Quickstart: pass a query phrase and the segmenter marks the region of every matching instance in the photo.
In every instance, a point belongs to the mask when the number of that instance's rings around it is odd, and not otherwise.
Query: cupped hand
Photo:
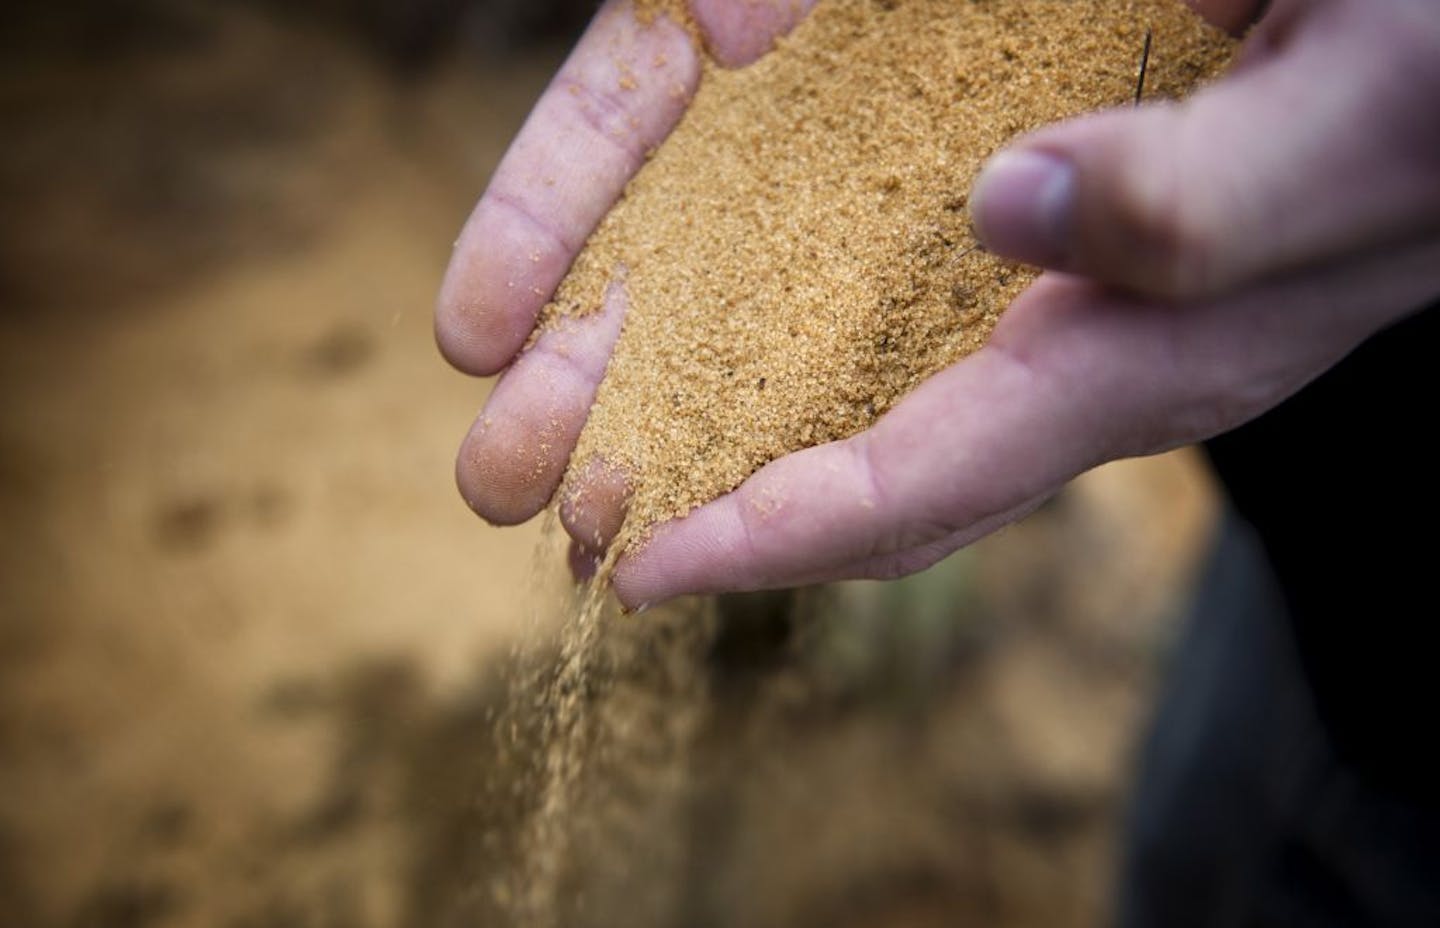
[[[656,531],[648,543],[622,557],[613,580],[620,599],[631,606],[677,595],[911,573],[1032,510],[1074,476],[1104,461],[1172,448],[1233,428],[1279,403],[1372,334],[1440,294],[1440,28],[1431,0],[1275,0],[1252,28],[1233,73],[1186,101],[1084,117],[1031,134],[991,160],[970,196],[977,230],[990,250],[1052,269],[1010,306],[987,346],[925,382],[865,433],[774,460],[735,491]],[[641,27],[624,5],[604,9],[521,131],[462,235],[442,293],[436,330],[445,355],[464,370],[487,375],[509,365],[461,450],[458,482],[473,508],[494,523],[520,522],[542,509],[556,490],[624,316],[624,290],[612,286],[604,312],[544,335],[515,359],[570,260],[652,146],[675,124],[698,78],[699,63],[680,27],[664,19]],[[731,65],[756,58],[799,12],[740,0],[695,0],[694,11],[716,58]],[[623,513],[624,479],[599,472],[578,483],[582,506],[561,506],[568,530],[587,548],[613,535]],[[1262,5],[1258,0],[1195,0],[1202,13],[1227,29],[1243,29]]]

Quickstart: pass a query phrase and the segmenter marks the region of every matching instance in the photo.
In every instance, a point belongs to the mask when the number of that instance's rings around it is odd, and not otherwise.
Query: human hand
[[[1045,275],[1008,310],[987,347],[927,381],[865,434],[775,460],[734,492],[657,531],[649,544],[622,559],[615,575],[616,592],[631,605],[681,593],[766,587],[858,576],[897,576],[917,570],[1034,508],[1071,477],[1103,461],[1187,444],[1240,424],[1281,401],[1372,333],[1440,292],[1440,127],[1433,110],[1440,93],[1440,21],[1424,0],[1278,0],[1252,32],[1235,73],[1186,102],[1089,117],[1040,131],[996,158],[977,184],[971,203],[981,237],[996,252],[1067,272]],[[503,379],[461,455],[460,482],[475,509],[494,521],[519,521],[543,507],[558,482],[618,329],[621,295],[585,329],[547,335]],[[508,238],[483,201],[458,250],[441,304],[440,336],[449,356],[466,369],[488,373],[513,354],[584,234],[555,247],[553,278],[528,312],[482,288],[525,271],[521,256],[536,238]],[[593,187],[539,201],[535,217],[560,229],[590,228],[614,197]],[[623,487],[601,481],[588,488],[589,522],[571,514],[566,526],[580,539],[614,533],[623,504]],[[1211,0],[1201,10],[1227,28],[1243,27],[1259,3]],[[680,110],[652,101],[645,129],[663,134]],[[532,147],[528,156],[581,163],[567,145]],[[491,245],[487,258],[477,251],[482,232]]]

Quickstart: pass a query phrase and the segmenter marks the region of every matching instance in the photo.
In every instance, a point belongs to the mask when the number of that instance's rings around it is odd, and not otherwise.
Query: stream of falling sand
[[[707,717],[710,697],[704,661],[716,629],[713,600],[701,600],[636,616],[623,616],[609,595],[611,574],[623,546],[615,545],[590,581],[582,586],[558,631],[558,647],[549,663],[517,675],[511,685],[510,705],[539,711],[539,759],[533,773],[534,805],[520,835],[515,864],[504,893],[515,924],[540,928],[577,923],[585,911],[626,912],[631,925],[661,924],[674,911],[688,836],[683,825],[692,776],[691,748]]]

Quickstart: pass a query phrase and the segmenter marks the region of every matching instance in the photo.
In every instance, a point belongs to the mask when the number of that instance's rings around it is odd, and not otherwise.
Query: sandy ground
[[[451,454],[486,388],[445,368],[430,343],[430,302],[455,229],[557,58],[555,51],[446,67],[422,79],[397,83],[347,44],[224,6],[181,40],[84,63],[54,55],[3,74],[9,111],[0,295],[0,849],[0,922],[31,926],[375,926],[491,924],[495,822],[519,815],[496,790],[493,722],[506,694],[496,669],[519,630],[555,614],[557,565],[534,527],[501,531],[478,524],[452,490]],[[1135,729],[1210,522],[1210,488],[1194,458],[1176,455],[1112,466],[1088,477],[1030,520],[905,584],[848,584],[807,600],[809,634],[768,665],[717,645],[709,653],[716,704],[696,744],[684,823],[664,822],[685,850],[661,918],[689,924],[1090,924],[1104,908],[1115,810]],[[721,624],[765,623],[765,600],[723,603]],[[628,838],[634,846],[676,847],[650,834]],[[588,924],[613,916],[597,902]]]

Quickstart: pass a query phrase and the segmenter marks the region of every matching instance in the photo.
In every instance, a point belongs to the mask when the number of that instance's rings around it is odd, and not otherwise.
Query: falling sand
[[[623,472],[632,493],[619,549],[643,537],[651,527],[726,493],[777,456],[863,431],[928,376],[982,346],[1008,303],[1038,274],[977,248],[966,196],[985,159],[1019,134],[1068,116],[1132,101],[1147,30],[1154,32],[1146,82],[1146,97],[1179,97],[1226,65],[1234,43],[1176,0],[825,0],[771,53],[739,71],[708,64],[688,114],[653,155],[590,239],[544,314],[542,325],[596,310],[611,279],[622,279],[629,299],[625,325],[570,465],[566,492],[573,492],[574,476],[598,464]]]

